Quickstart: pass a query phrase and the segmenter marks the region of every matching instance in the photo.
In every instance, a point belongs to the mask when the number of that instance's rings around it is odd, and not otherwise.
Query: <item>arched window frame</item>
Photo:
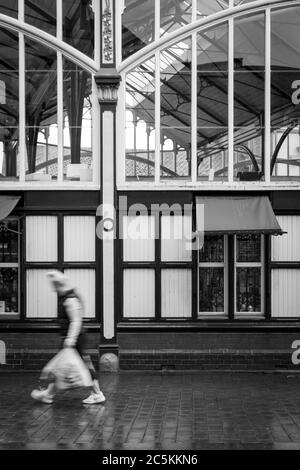
[[[25,38],[30,39],[47,47],[56,51],[57,57],[57,107],[58,129],[58,173],[57,182],[52,182],[49,184],[42,183],[42,189],[50,188],[49,189],[60,187],[63,189],[69,189],[75,184],[64,181],[63,176],[63,57],[71,61],[92,75],[100,71],[100,2],[94,2],[95,24],[95,28],[94,35],[95,39],[94,60],[65,42],[63,38],[62,0],[56,0],[57,21],[56,36],[50,34],[25,22],[25,11],[24,0],[18,0],[18,18],[14,18],[0,13],[0,27],[12,30],[18,33],[19,39],[19,149],[20,159],[19,180],[16,182],[5,182],[5,179],[0,182],[3,189],[12,185],[14,187],[27,185],[38,188],[41,184],[25,181],[26,140],[25,129],[26,122],[25,109]],[[93,158],[93,178],[92,182],[85,183],[76,182],[76,187],[81,186],[89,188],[99,187],[100,181],[100,164],[99,160],[100,148],[100,141],[99,132],[93,132],[92,152]],[[100,114],[96,82],[92,79],[92,108],[93,126],[100,129]]]
[[[120,188],[126,188],[136,185],[140,188],[142,183],[126,182],[125,171],[125,109],[126,75],[151,57],[155,55],[156,67],[155,131],[156,135],[155,164],[155,180],[150,182],[144,182],[145,187],[152,186],[159,186],[184,187],[181,181],[172,180],[167,183],[161,181],[160,172],[160,52],[165,49],[188,37],[192,37],[192,115],[191,180],[183,184],[189,188],[196,186],[211,186],[212,182],[197,182],[197,137],[196,132],[197,124],[197,105],[196,101],[197,89],[197,33],[206,31],[226,22],[228,26],[228,156],[228,186],[239,186],[240,182],[235,182],[233,170],[234,140],[234,20],[252,14],[264,13],[265,17],[265,100],[264,107],[265,111],[264,126],[265,131],[264,146],[264,180],[255,184],[256,188],[270,187],[271,183],[271,39],[271,11],[276,9],[294,7],[300,4],[298,0],[291,1],[269,0],[259,0],[248,3],[240,3],[234,7],[234,0],[229,0],[228,8],[201,19],[197,19],[196,8],[196,0],[193,0],[192,15],[192,22],[175,31],[160,37],[159,27],[160,23],[160,0],[155,0],[155,40],[131,56],[119,63],[118,70],[122,77],[120,92],[120,98],[117,110],[117,134],[119,138],[117,155],[119,155],[117,181]],[[117,57],[121,57],[120,49],[117,53]],[[121,39],[117,42],[121,48]],[[217,183],[212,183],[216,189]],[[119,14],[123,11],[121,7]]]

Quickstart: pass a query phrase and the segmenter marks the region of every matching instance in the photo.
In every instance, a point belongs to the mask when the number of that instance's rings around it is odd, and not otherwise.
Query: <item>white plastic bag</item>
[[[41,380],[48,380],[54,377],[56,388],[63,390],[79,387],[87,387],[92,386],[92,380],[89,372],[84,362],[78,353],[76,349],[68,347],[59,351],[46,365],[43,369],[41,375]]]

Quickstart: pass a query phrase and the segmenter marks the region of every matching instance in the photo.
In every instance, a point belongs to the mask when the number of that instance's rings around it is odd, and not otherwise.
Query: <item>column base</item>
[[[102,372],[106,372],[115,373],[119,371],[119,346],[116,344],[109,344],[105,345],[100,345],[99,348],[99,371]]]

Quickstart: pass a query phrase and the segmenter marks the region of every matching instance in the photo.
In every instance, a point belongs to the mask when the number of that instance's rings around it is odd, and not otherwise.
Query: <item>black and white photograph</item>
[[[254,455],[256,451],[300,451],[300,0],[0,0],[0,454],[26,455],[44,465],[52,455],[92,456],[93,463],[133,468],[142,465],[201,465],[207,452]]]

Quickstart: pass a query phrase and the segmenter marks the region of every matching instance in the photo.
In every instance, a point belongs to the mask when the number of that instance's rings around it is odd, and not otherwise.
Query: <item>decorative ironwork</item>
[[[114,53],[113,30],[113,0],[106,0],[102,2],[102,43],[103,41],[102,50],[102,60],[104,64],[113,64],[114,60]]]

